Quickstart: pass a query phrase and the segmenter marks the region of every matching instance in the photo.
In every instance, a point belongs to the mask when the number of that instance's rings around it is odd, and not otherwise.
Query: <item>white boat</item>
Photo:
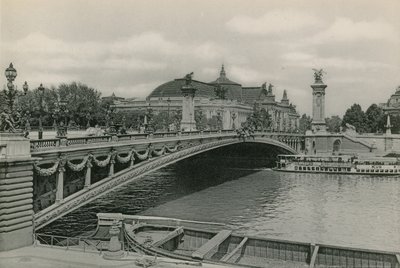
[[[400,175],[400,162],[398,158],[388,157],[361,157],[346,155],[278,155],[277,167],[274,170],[286,172],[307,173],[319,173],[342,174],[376,175]]]

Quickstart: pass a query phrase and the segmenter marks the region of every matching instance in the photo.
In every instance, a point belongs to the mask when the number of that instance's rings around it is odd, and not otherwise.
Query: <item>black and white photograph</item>
[[[30,0],[0,0],[0,65],[2,69],[0,95],[0,268],[83,268],[90,267],[221,268],[225,267],[300,268],[367,267],[400,268],[400,0]]]

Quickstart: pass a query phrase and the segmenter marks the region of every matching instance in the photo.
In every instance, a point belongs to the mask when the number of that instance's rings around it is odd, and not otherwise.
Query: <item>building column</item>
[[[134,156],[134,152],[132,152],[132,155],[130,161],[130,166],[131,168],[134,164],[135,159]]]
[[[182,107],[182,111],[181,130],[184,131],[195,131],[196,129],[195,114],[194,103],[194,99],[195,93],[197,89],[192,86],[191,74],[189,74],[186,78],[186,85],[181,88],[181,91],[183,95]]]
[[[86,170],[85,179],[85,183],[84,187],[87,188],[89,188],[91,185],[91,170],[92,166],[91,159],[88,159],[87,163],[86,164]]]
[[[58,172],[56,180],[56,202],[62,202],[63,198],[64,188],[64,178],[65,166],[65,162],[62,160],[61,160],[58,168]]]
[[[112,152],[110,162],[109,172],[109,176],[115,175],[114,174],[114,170],[115,158],[115,154],[116,153]]]

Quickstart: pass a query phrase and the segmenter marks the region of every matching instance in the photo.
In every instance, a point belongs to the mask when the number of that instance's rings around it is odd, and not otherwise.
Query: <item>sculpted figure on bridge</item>
[[[3,111],[0,115],[0,132],[14,132],[16,131],[14,127],[15,123],[11,116],[7,113]]]
[[[312,69],[314,72],[315,83],[320,82],[318,83],[322,83],[322,78],[325,73],[326,75],[326,72],[322,69]]]

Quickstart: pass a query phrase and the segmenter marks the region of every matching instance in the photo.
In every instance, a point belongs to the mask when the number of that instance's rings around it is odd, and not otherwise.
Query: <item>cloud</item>
[[[390,41],[399,42],[400,35],[400,31],[391,24],[387,22],[382,19],[377,19],[370,21],[354,21],[348,18],[339,17],[335,20],[332,25],[325,30],[317,34],[313,37],[308,40],[308,42],[317,44],[322,43],[349,42],[359,41],[366,40],[364,41],[373,40]]]
[[[251,17],[247,16],[239,16],[235,17],[228,21],[226,25],[231,31],[236,32],[243,34],[261,34],[265,35],[272,34],[292,32],[296,31],[301,30],[308,27],[315,27],[320,21],[316,17],[311,15],[307,13],[291,10],[273,10],[260,17],[256,18]]]
[[[313,55],[301,52],[290,52],[282,55],[282,59],[289,61],[296,62],[301,62],[308,61],[314,58],[315,56]]]
[[[193,51],[193,55],[198,59],[207,61],[220,59],[222,55],[226,54],[225,53],[225,50],[214,42],[206,41],[208,42],[206,42],[194,47]]]
[[[374,61],[353,59],[349,58],[333,57],[320,57],[316,55],[300,52],[292,52],[288,53],[284,53],[281,57],[286,63],[283,65],[290,66],[313,68],[319,67],[326,68],[333,68],[349,70],[356,70],[379,69],[390,69],[394,67],[394,66],[384,63]]]
[[[117,55],[123,54],[122,55],[134,53],[156,54],[169,55],[174,55],[179,54],[181,50],[181,46],[164,38],[160,33],[152,32],[145,32],[138,35],[131,36],[131,37],[125,40],[117,40],[112,44],[110,49],[110,53]]]
[[[266,80],[266,76],[260,72],[251,68],[244,66],[233,66],[227,70],[228,75],[229,73],[229,78],[238,83],[243,83],[244,86],[248,86],[249,84],[254,85],[261,85],[262,81]]]

